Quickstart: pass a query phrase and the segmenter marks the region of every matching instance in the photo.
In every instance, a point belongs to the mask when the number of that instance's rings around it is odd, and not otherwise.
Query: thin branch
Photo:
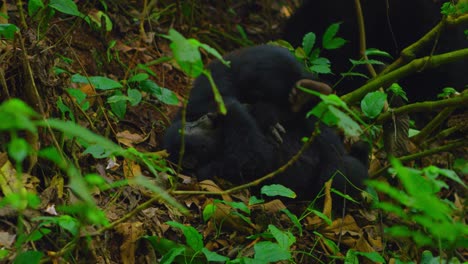
[[[347,104],[351,104],[360,100],[368,93],[376,90],[383,86],[386,86],[398,80],[421,70],[422,68],[427,69],[435,68],[448,63],[461,60],[468,60],[468,48],[463,49],[436,55],[432,56],[428,56],[414,60],[407,64],[389,73],[379,76],[356,90],[341,97]]]
[[[400,115],[408,113],[417,112],[422,112],[433,111],[441,108],[448,107],[463,107],[468,105],[468,93],[463,93],[462,95],[452,98],[436,101],[430,101],[420,102],[408,105],[403,106],[386,112],[380,115],[375,122],[380,124],[391,118],[394,115]]]

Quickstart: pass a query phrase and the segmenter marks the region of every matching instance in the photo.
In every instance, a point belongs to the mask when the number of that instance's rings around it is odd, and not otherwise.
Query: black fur
[[[291,120],[285,123],[286,132],[283,136],[283,143],[278,145],[257,130],[253,137],[238,140],[239,147],[253,148],[262,150],[256,153],[246,150],[242,156],[234,156],[224,152],[224,138],[227,133],[226,129],[233,129],[231,121],[228,113],[226,117],[218,115],[210,115],[212,127],[205,126],[196,130],[199,134],[185,133],[186,149],[185,158],[190,159],[194,158],[199,160],[196,168],[185,168],[185,173],[192,174],[201,179],[212,178],[217,175],[234,183],[239,184],[254,180],[261,177],[285,164],[292,156],[296,154],[303,145],[301,138],[310,135],[315,126],[316,119],[304,119],[300,122]],[[363,181],[368,176],[366,166],[357,158],[347,154],[339,136],[334,130],[320,123],[320,133],[312,144],[294,164],[285,171],[277,176],[268,183],[278,183],[290,188],[297,193],[299,199],[310,200],[319,192],[325,181],[334,176],[334,187],[339,190],[355,196],[359,192],[347,182],[346,178],[359,188],[363,188]],[[168,133],[165,140],[171,148],[179,148],[180,137],[172,133]],[[202,149],[210,149],[200,145],[209,142],[208,146],[218,146],[217,151],[211,151],[203,152]],[[197,120],[189,123],[188,128],[201,122]],[[180,123],[174,124],[180,129]],[[225,162],[232,159],[236,162]]]
[[[243,175],[234,175],[242,170],[236,168],[248,167],[250,160],[255,157],[261,160],[272,160],[267,157],[271,147],[270,142],[264,142],[267,138],[263,135],[267,134],[280,122],[284,122],[292,118],[303,117],[305,113],[292,113],[289,98],[292,89],[297,81],[306,78],[313,78],[310,74],[304,72],[302,66],[288,50],[281,47],[262,45],[235,51],[224,57],[230,61],[230,68],[216,60],[209,65],[212,76],[224,100],[228,112],[226,117],[222,118],[217,128],[223,132],[216,141],[219,148],[216,165],[217,176],[232,179]],[[186,114],[187,121],[192,122],[207,114],[216,112],[217,108],[209,81],[205,76],[200,76],[195,81],[189,97]],[[175,162],[178,158],[178,149],[174,147],[178,138],[178,130],[181,126],[180,113],[166,133],[164,145],[170,152],[170,159]],[[207,145],[202,139],[188,143]],[[249,113],[244,104],[249,104],[254,114]],[[267,171],[271,169],[266,163],[260,171]],[[267,105],[275,107],[263,108]],[[197,156],[197,149],[193,153]],[[204,159],[202,155],[199,159]]]
[[[417,0],[393,0],[389,1],[381,0],[361,0],[366,27],[367,47],[380,49],[388,52],[396,59],[404,48],[418,40],[441,20],[440,7],[443,1]],[[324,75],[324,78],[331,78],[333,83],[340,77],[339,73],[343,73],[350,69],[351,65],[349,58],[356,59],[360,58],[359,49],[358,29],[354,1],[342,0],[310,0],[305,2],[287,22],[283,31],[283,38],[296,46],[300,45],[304,34],[313,32],[322,37],[328,25],[337,22],[342,22],[338,35],[349,41],[339,50],[326,51],[321,55],[331,60],[334,77]],[[407,93],[410,101],[435,100],[437,94],[441,92],[443,87],[452,86],[461,92],[468,83],[468,62],[464,60],[444,65],[439,68],[426,70],[400,80],[401,84]],[[430,43],[418,56],[427,56],[431,54],[431,50],[435,45],[435,54],[466,48],[468,43],[463,31],[463,27],[459,26],[446,29],[440,36],[436,43]],[[354,90],[365,83],[365,79],[348,77],[335,88],[341,94]],[[363,67],[356,70],[368,74],[367,70]]]

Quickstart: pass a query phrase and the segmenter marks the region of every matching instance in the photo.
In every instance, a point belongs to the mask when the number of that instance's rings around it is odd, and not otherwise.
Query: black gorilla
[[[185,127],[185,155],[183,161],[184,172],[196,175],[200,180],[221,175],[226,179],[237,184],[248,182],[263,176],[285,164],[302,146],[301,138],[309,135],[315,126],[316,119],[304,119],[299,123],[295,120],[290,120],[283,124],[286,129],[282,144],[277,144],[266,135],[262,133],[256,133],[254,138],[238,140],[239,147],[250,148],[255,145],[259,146],[261,151],[256,153],[247,150],[242,156],[234,157],[229,157],[230,153],[226,153],[223,144],[223,138],[233,127],[228,128],[231,121],[228,117],[210,113],[192,122],[188,122]],[[294,190],[298,195],[298,199],[312,199],[320,191],[324,182],[334,175],[334,187],[353,196],[357,194],[357,190],[349,185],[345,177],[358,187],[363,188],[363,180],[367,178],[367,165],[368,153],[367,146],[357,148],[359,153],[356,158],[346,153],[340,137],[334,130],[320,123],[320,133],[311,145],[292,166],[275,177],[271,182],[281,184]],[[164,141],[170,152],[180,149],[180,134],[168,132]],[[176,121],[170,129],[176,130],[181,129],[180,121]],[[226,164],[226,160],[232,158],[243,161]]]
[[[332,91],[328,85],[313,80],[313,76],[305,72],[302,66],[288,50],[280,47],[264,45],[234,51],[224,58],[230,61],[230,68],[218,61],[212,62],[209,66],[212,76],[223,98],[228,111],[226,117],[220,118],[216,128],[223,132],[217,134],[216,146],[218,151],[216,166],[217,176],[232,179],[239,177],[240,168],[246,168],[253,167],[253,170],[265,172],[271,170],[270,162],[273,149],[266,135],[271,133],[276,135],[277,141],[281,142],[281,138],[278,124],[298,118],[303,119],[304,115],[302,109],[307,109],[306,104],[313,103],[304,96],[297,96],[293,87],[299,82],[310,88],[328,95]],[[189,97],[186,114],[187,121],[194,122],[206,114],[216,112],[217,108],[209,81],[205,76],[200,76],[195,81]],[[179,149],[175,148],[175,140],[179,140],[180,113],[173,122],[172,126],[167,130],[163,145],[170,153],[170,158],[173,162],[178,160]],[[253,158],[265,165],[259,166],[251,163]],[[209,150],[201,153],[211,153],[212,149],[207,145],[201,144]],[[200,160],[205,160],[203,154],[195,156]],[[205,143],[192,140],[188,144]],[[248,104],[251,111],[246,108],[243,104]],[[184,159],[185,165],[192,163]],[[290,100],[295,100],[293,105]]]
[[[442,1],[418,0],[360,0],[366,25],[366,42],[368,48],[376,48],[389,52],[394,58],[398,58],[401,50],[418,40],[441,20],[440,7]],[[322,56],[329,58],[332,64],[332,70],[336,74],[334,82],[341,77],[337,74],[348,71],[351,66],[348,58],[359,59],[359,33],[354,1],[344,0],[306,0],[293,16],[288,20],[283,30],[283,38],[295,46],[300,45],[304,35],[309,32],[313,32],[321,37],[331,23],[342,22],[338,35],[349,41],[339,50],[325,51]],[[466,60],[451,63],[435,69],[426,70],[405,78],[399,82],[405,89],[411,101],[418,101],[430,99],[436,99],[436,95],[441,92],[444,87],[451,86],[460,91],[468,84],[468,64]],[[428,44],[417,56],[429,56],[434,47],[434,55],[468,47],[468,42],[463,32],[463,28],[459,26],[445,29],[438,40]],[[351,91],[364,84],[365,79],[348,77],[335,88],[341,94]],[[367,73],[364,68],[360,72]]]

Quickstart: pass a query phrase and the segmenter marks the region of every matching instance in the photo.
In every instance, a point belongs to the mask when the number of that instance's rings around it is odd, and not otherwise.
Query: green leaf
[[[44,255],[45,254],[39,251],[27,251],[20,253],[15,259],[12,264],[38,264],[41,262],[40,261]]]
[[[202,248],[202,251],[206,257],[209,263],[210,262],[225,262],[229,260],[229,258],[216,253],[216,252],[209,251],[208,249],[204,248]]]
[[[347,72],[345,73],[341,73],[341,76],[346,77],[351,77],[349,76],[354,77],[352,76],[361,77],[367,79],[368,79],[370,78],[366,75],[362,73],[356,72]]]
[[[102,19],[104,19],[105,26],[106,26],[105,30],[109,33],[112,29],[113,25],[112,21],[109,17],[108,15],[101,11],[98,11],[96,14],[88,16],[98,27],[98,28],[102,28]]]
[[[304,37],[302,42],[302,46],[306,54],[310,54],[314,46],[316,41],[316,37],[315,33],[311,32],[308,32]]]
[[[344,131],[345,134],[350,137],[358,137],[362,134],[362,130],[358,124],[346,114],[337,108],[333,106],[329,106],[329,111],[336,117],[338,121],[337,126]]]
[[[386,101],[387,95],[384,93],[380,91],[374,91],[376,92],[371,92],[366,95],[361,102],[361,108],[364,114],[368,117],[372,119],[377,118],[375,117],[379,116],[383,109]]]
[[[374,263],[385,263],[385,259],[377,252],[355,252],[356,256],[357,255],[363,256],[370,260]]]
[[[365,53],[367,56],[377,56],[386,57],[392,59],[394,58],[388,53],[388,52],[373,48],[370,48],[366,50]]]
[[[8,152],[11,157],[17,162],[21,163],[27,157],[30,152],[30,146],[26,140],[22,138],[13,138],[8,144]]]
[[[349,59],[352,64],[352,65],[356,66],[361,65],[371,64],[372,65],[384,65],[385,63],[380,61],[371,59],[365,60],[364,59],[358,60]]]
[[[452,87],[445,87],[444,89],[443,87],[443,92],[437,95],[438,98],[450,98],[452,96],[457,94],[458,92],[457,90]]]
[[[334,23],[329,26],[326,30],[323,36],[322,43],[323,48],[330,50],[339,48],[345,44],[346,40],[343,39],[338,37],[338,38],[335,37],[339,29],[341,23]]]
[[[246,213],[246,214],[250,214],[250,210],[248,206],[245,203],[241,202],[233,202],[222,200],[216,200],[214,201],[221,202],[230,206],[233,208],[240,210]]]
[[[249,200],[249,204],[248,202],[249,205],[254,205],[263,203],[265,201],[262,199],[260,199],[253,195],[252,195]]]
[[[83,17],[85,16],[78,10],[76,3],[71,0],[50,0],[49,5],[52,8],[62,13],[71,15],[84,18]]]
[[[176,258],[176,257],[180,256],[186,251],[184,247],[173,247],[175,248],[171,248],[166,254],[164,254],[160,261],[161,264],[173,264]]]
[[[215,213],[216,209],[217,208],[215,204],[209,203],[211,204],[207,204],[203,210],[203,219],[205,222],[209,220],[213,215]]]
[[[176,94],[170,90],[165,88],[161,87],[151,80],[148,79],[141,82],[140,85],[141,89],[150,93],[156,97],[157,99],[166,104],[171,105],[178,105],[179,101]]]
[[[150,76],[146,73],[139,73],[135,75],[128,79],[128,83],[136,82],[140,82],[148,79],[149,77]]]
[[[135,106],[139,104],[140,103],[142,98],[142,94],[138,90],[134,89],[128,89],[127,92],[129,101],[130,101],[131,106]]]
[[[312,72],[320,74],[327,74],[331,73],[331,70],[330,65],[313,65],[309,67],[309,70]]]
[[[281,248],[282,248],[289,251],[291,245],[292,245],[296,242],[296,238],[289,232],[284,232],[279,229],[275,226],[273,225],[269,225],[268,228],[269,231],[273,236]]]
[[[10,251],[6,249],[0,249],[0,260],[4,260],[4,258],[6,258],[10,253]]]
[[[281,196],[291,198],[296,198],[296,196],[295,192],[288,188],[282,185],[278,184],[274,184],[270,185],[266,185],[261,188],[261,193],[266,195],[269,196]]]
[[[127,107],[127,103],[128,97],[123,95],[121,91],[117,90],[116,92],[115,90],[115,95],[108,98],[107,101],[110,104],[112,112],[120,119],[123,119],[125,116]]]
[[[170,28],[168,37],[171,41],[170,47],[173,52],[174,57],[181,68],[185,73],[191,77],[197,78],[203,71],[203,63],[201,57],[200,51],[198,50],[199,46],[193,41],[188,40],[175,30]]]
[[[19,32],[19,28],[12,24],[0,24],[0,37],[3,37],[9,40],[13,40],[14,38],[14,34],[17,32]]]
[[[287,260],[291,259],[291,255],[289,251],[289,250],[283,248],[277,244],[270,242],[266,241],[264,242],[260,242],[255,244],[254,247],[255,254],[254,259],[264,261],[264,263],[268,263],[275,262],[283,260]]]
[[[91,145],[87,147],[83,153],[83,155],[90,154],[95,158],[97,159],[106,158],[112,156],[112,152],[102,146],[98,144],[94,144],[96,145]]]
[[[100,76],[94,76],[86,77],[79,74],[75,74],[71,76],[71,81],[77,83],[87,83],[92,85],[98,90],[108,90],[112,89],[121,88],[123,87],[122,84],[116,81],[106,77]]]
[[[308,209],[308,211],[309,211],[316,215],[322,219],[329,225],[333,224],[332,223],[332,220],[327,216],[321,212],[317,210],[312,209]]]
[[[227,66],[231,65],[230,64],[230,62],[226,61],[219,52],[215,49],[206,44],[198,42],[197,41],[197,45],[206,51]]]
[[[291,212],[286,208],[285,209],[281,209],[280,211],[286,214],[294,225],[299,231],[299,233],[302,237],[302,226],[297,216]]]
[[[202,250],[203,246],[204,248],[202,236],[195,228],[191,226],[187,226],[177,222],[173,221],[169,221],[165,223],[173,227],[179,228],[183,233],[186,239],[186,241],[187,245],[197,252]]]
[[[69,95],[76,99],[76,101],[83,111],[85,111],[89,109],[90,105],[89,101],[86,100],[87,96],[88,95],[79,89],[78,89],[68,88],[70,89],[66,89]]]
[[[0,120],[2,120],[0,123],[0,131],[5,130],[27,130],[36,134],[37,130],[35,125],[30,119],[34,117],[39,117],[39,115],[31,108],[22,101],[18,99],[11,99],[4,102],[0,105]]]
[[[28,3],[28,15],[31,16],[32,16],[38,12],[38,10],[43,8],[44,6],[42,0],[29,0]]]
[[[408,101],[408,99],[406,95],[406,93],[401,86],[397,83],[392,83],[388,89],[386,90],[389,91],[390,91],[397,96],[401,97],[402,98],[406,101]]]

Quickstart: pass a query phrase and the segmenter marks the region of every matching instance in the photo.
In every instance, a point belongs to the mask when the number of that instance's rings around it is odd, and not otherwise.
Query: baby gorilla
[[[313,119],[303,120],[299,125],[296,120],[285,123],[286,131],[283,137],[283,143],[279,144],[264,134],[258,133],[254,139],[248,143],[241,143],[249,147],[253,144],[260,144],[265,152],[236,158],[245,160],[242,166],[226,168],[223,159],[224,152],[222,141],[225,132],[223,123],[228,121],[227,117],[210,113],[192,122],[187,122],[184,130],[185,142],[185,153],[183,161],[184,172],[197,176],[200,180],[219,176],[222,170],[228,170],[233,177],[222,177],[234,183],[239,184],[257,179],[285,164],[302,146],[301,138],[308,135],[314,128],[317,120]],[[324,182],[334,175],[334,188],[355,197],[359,192],[349,185],[345,177],[356,186],[362,189],[363,181],[368,177],[366,165],[368,157],[363,153],[369,150],[361,151],[362,161],[346,153],[340,138],[331,127],[320,124],[320,133],[311,145],[292,166],[272,179],[269,183],[279,183],[295,191],[299,200],[312,200],[322,187]],[[168,133],[164,141],[170,153],[178,153],[180,146],[180,134]],[[179,120],[170,128],[177,130],[182,128]]]
[[[273,145],[265,135],[274,135],[277,142],[282,143],[281,133],[285,131],[278,125],[293,119],[304,117],[304,109],[310,109],[308,104],[313,102],[306,96],[300,96],[292,90],[297,83],[325,94],[331,93],[331,88],[326,84],[313,80],[313,76],[307,73],[293,55],[285,48],[267,45],[260,45],[235,51],[225,56],[226,60],[230,61],[229,67],[216,60],[211,63],[208,67],[227,108],[227,116],[217,119],[216,131],[223,131],[216,133],[216,162],[209,163],[209,168],[205,168],[201,171],[216,171],[216,175],[223,178],[231,179],[242,178],[245,171],[251,168],[256,176],[274,168],[270,164],[278,164],[272,157]],[[190,94],[187,106],[186,117],[188,122],[203,123],[199,119],[209,113],[215,113],[217,108],[210,83],[206,76],[202,75],[196,79]],[[167,130],[163,144],[169,152],[171,161],[177,161],[179,150],[173,146],[179,144],[174,141],[180,139],[178,132],[180,125],[181,113],[175,119],[172,126]],[[209,147],[212,142],[197,141],[195,136],[187,144],[201,144],[210,154],[213,150]],[[200,160],[204,159],[204,153],[197,155],[199,150],[195,150],[195,157]],[[186,158],[184,162],[190,164],[194,162]],[[248,104],[252,110],[247,109],[243,104]],[[295,100],[293,105],[290,100]]]

